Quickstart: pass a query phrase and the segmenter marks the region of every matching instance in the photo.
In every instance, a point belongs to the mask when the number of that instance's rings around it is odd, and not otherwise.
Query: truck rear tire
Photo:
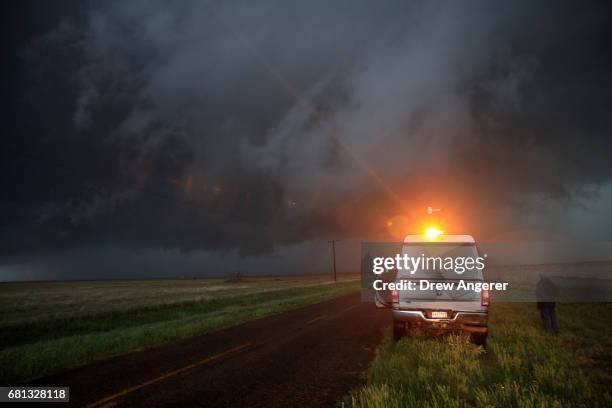
[[[485,347],[486,345],[487,337],[488,333],[484,332],[486,333],[472,333],[471,335],[471,339],[474,344]]]
[[[398,322],[394,321],[393,324],[393,339],[394,341],[398,341],[403,337],[405,336],[406,332],[405,324],[403,323]]]

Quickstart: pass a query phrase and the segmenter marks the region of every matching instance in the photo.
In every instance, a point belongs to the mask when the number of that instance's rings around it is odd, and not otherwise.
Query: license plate
[[[431,315],[433,319],[434,318],[447,318],[448,316],[447,312],[445,311],[432,311]]]

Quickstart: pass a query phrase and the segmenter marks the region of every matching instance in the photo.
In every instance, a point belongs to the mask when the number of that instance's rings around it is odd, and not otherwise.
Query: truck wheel
[[[404,323],[399,323],[394,321],[393,326],[393,340],[396,341],[400,340],[401,338],[405,336],[406,331]]]
[[[474,344],[485,347],[486,346],[487,336],[488,333],[472,333],[471,335],[471,339]]]

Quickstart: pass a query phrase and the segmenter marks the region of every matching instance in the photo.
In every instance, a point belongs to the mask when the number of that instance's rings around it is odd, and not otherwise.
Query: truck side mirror
[[[375,291],[374,296],[375,303],[378,308],[391,308],[393,300],[392,299],[392,290],[381,290],[379,291]],[[384,271],[380,276],[380,278],[383,282],[388,283],[395,282],[397,278],[398,269],[393,269]]]

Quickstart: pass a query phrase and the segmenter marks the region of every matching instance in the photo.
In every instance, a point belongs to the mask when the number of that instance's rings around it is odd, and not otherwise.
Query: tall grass
[[[612,332],[608,325],[612,304],[599,304],[559,305],[558,310],[562,332],[556,336],[541,331],[538,313],[533,304],[494,304],[491,312],[490,331],[487,349],[470,344],[469,338],[455,335],[439,338],[416,337],[404,339],[394,345],[387,337],[370,368],[368,385],[354,392],[343,401],[343,405],[357,407],[548,407],[605,407],[612,406]]]

